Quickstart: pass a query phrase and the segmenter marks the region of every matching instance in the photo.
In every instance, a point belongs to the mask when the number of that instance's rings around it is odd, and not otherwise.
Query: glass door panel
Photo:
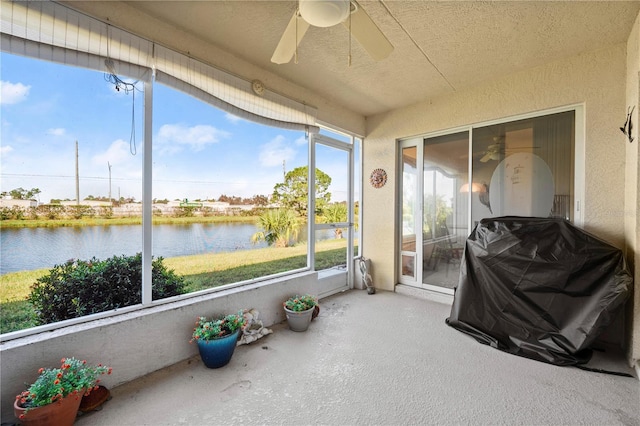
[[[310,236],[308,241],[313,269],[323,272],[325,286],[322,294],[329,294],[346,289],[352,281],[352,270],[354,231],[354,200],[353,179],[355,166],[354,161],[354,145],[351,137],[348,142],[327,136],[325,130],[325,134],[311,135],[312,147],[310,165],[315,169],[315,186],[309,189],[314,195],[312,206],[315,210],[315,215],[309,215],[309,224]]]
[[[348,251],[347,249],[348,241],[346,237],[346,228],[336,228],[332,229],[326,229],[316,230],[315,235],[315,243],[314,270],[321,271],[331,269],[346,271]]]
[[[482,190],[472,201],[472,217],[475,225],[483,218],[503,216],[556,217],[574,221],[574,169],[575,111],[564,112],[473,129],[473,184],[481,186]]]
[[[416,249],[418,236],[416,230],[416,210],[418,207],[417,200],[418,190],[417,186],[418,182],[417,155],[417,146],[402,148],[402,209],[401,262],[401,276],[409,278],[411,282],[416,280]]]
[[[349,156],[350,152],[333,147],[316,143],[315,148],[316,175],[315,200],[315,223],[323,223],[327,224],[344,223],[348,222],[347,214],[349,203],[348,204],[349,188]],[[337,233],[338,237],[343,233]]]
[[[350,204],[349,199],[349,186],[350,152],[336,147],[322,144],[320,139],[316,137],[315,151],[316,175],[315,214],[316,229],[315,234],[315,243],[314,270],[337,269],[346,270],[348,252],[347,245],[349,238],[349,221],[348,216]]]
[[[423,283],[452,289],[457,285],[459,268],[465,240],[468,234],[468,200],[469,196],[468,161],[468,148],[469,140],[468,131],[454,134],[424,139],[423,168],[422,267],[423,271],[422,278]]]

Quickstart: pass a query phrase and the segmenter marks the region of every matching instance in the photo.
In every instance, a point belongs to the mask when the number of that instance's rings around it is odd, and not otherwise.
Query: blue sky
[[[9,191],[17,187],[41,189],[40,202],[49,202],[51,198],[75,199],[75,140],[79,146],[80,199],[89,196],[107,196],[109,191],[109,163],[112,177],[111,190],[113,199],[119,196],[141,199],[143,135],[143,102],[142,83],[138,83],[134,105],[132,94],[114,90],[114,85],[106,81],[103,73],[1,53],[0,58],[1,101],[0,191]],[[153,111],[153,199],[216,199],[222,194],[249,197],[257,194],[268,195],[273,191],[274,184],[282,181],[284,160],[287,171],[307,163],[308,146],[303,133],[255,124],[223,112],[165,86],[155,83]],[[319,153],[318,166],[335,180],[331,190],[335,202],[344,199],[346,173],[343,161],[335,161],[330,154]],[[132,117],[135,121],[135,144],[131,137]]]

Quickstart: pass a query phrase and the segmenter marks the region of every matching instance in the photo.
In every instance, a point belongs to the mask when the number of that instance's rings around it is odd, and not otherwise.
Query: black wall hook
[[[630,143],[632,143],[634,139],[632,136],[632,115],[635,108],[635,104],[633,107],[629,107],[627,117],[623,127],[620,127],[620,129],[627,137]]]

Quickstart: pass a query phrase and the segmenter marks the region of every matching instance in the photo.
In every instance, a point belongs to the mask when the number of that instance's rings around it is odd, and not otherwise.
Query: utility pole
[[[283,160],[283,182],[287,181],[286,180],[286,171],[285,166],[286,160]]]
[[[109,179],[109,201],[112,206],[113,202],[112,204],[111,190],[111,167],[112,167],[108,161]]]
[[[76,204],[79,205],[79,175],[79,168],[78,161],[79,163],[78,154],[78,142],[76,139],[75,144],[75,167],[76,187]]]

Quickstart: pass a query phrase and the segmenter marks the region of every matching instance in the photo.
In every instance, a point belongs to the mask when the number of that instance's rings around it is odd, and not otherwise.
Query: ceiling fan
[[[487,147],[487,150],[482,153],[483,155],[479,161],[484,163],[490,160],[501,160],[504,153],[505,155],[507,151],[513,152],[514,151],[520,152],[523,150],[534,149],[538,149],[538,146],[521,146],[509,149],[509,148],[504,149],[504,136],[497,137],[493,137],[493,143]]]
[[[346,0],[299,0],[298,7],[288,24],[273,54],[271,61],[277,64],[289,63],[297,50],[297,47],[310,25],[318,27],[329,27],[341,23],[350,31],[352,36],[357,40],[374,60],[379,61],[386,58],[393,50],[393,46],[360,5],[354,1]]]
[[[494,138],[494,143],[488,146],[486,152],[485,150],[483,157],[479,161],[484,163],[490,160],[501,160],[501,143]]]

